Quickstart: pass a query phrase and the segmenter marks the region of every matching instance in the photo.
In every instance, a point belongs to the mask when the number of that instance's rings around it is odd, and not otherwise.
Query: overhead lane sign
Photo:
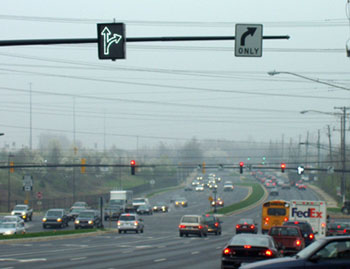
[[[109,23],[107,24],[97,24],[98,36],[98,51],[99,59],[108,59],[112,60],[121,59],[125,59],[125,50],[126,52],[125,46],[126,42],[125,31],[125,23]]]
[[[262,52],[263,26],[260,24],[236,24],[235,31],[235,57],[262,57]]]

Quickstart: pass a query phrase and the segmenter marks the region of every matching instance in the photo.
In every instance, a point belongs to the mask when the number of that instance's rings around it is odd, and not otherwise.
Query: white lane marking
[[[15,261],[23,263],[28,262],[46,261],[48,260],[46,258],[42,258],[26,259],[19,259],[7,258],[3,258],[1,259],[0,260],[1,261]]]
[[[70,247],[81,247],[82,248],[89,247],[89,245],[85,245],[75,244],[64,244],[61,246]]]
[[[156,247],[158,248],[166,248],[168,246],[162,245],[160,246]]]
[[[162,259],[157,259],[153,261],[155,262],[162,262],[168,260],[165,258],[160,258]]]
[[[192,255],[199,254],[201,252],[197,251],[195,251],[191,253]]]
[[[136,246],[136,249],[142,249],[147,248],[151,248],[154,246],[148,245],[143,245],[139,246]]]
[[[217,249],[221,249],[223,248],[219,246],[217,247],[215,248]]]
[[[5,268],[0,268],[3,269],[14,269],[14,267],[3,267]]]
[[[72,261],[83,260],[87,258],[88,257],[78,257],[76,258],[71,258],[70,260]]]

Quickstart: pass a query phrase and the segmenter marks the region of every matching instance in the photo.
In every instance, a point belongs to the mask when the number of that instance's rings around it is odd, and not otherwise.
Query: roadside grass
[[[43,237],[52,236],[68,235],[75,234],[89,233],[99,231],[104,229],[78,229],[80,230],[75,230],[61,231],[55,230],[42,232],[30,233],[23,234],[5,235],[0,235],[0,240],[16,239],[31,238]]]
[[[182,186],[172,186],[174,187],[170,187],[157,190],[146,195],[147,199],[148,198],[152,197],[158,194],[170,191],[180,189],[184,187]]]
[[[265,192],[262,186],[258,183],[239,183],[241,184],[236,184],[236,186],[248,186],[252,187],[252,191],[251,193],[246,199],[239,202],[217,210],[218,215],[219,214],[225,214],[232,213],[236,211],[249,206],[259,201],[263,197]]]
[[[337,208],[327,208],[327,212],[332,213],[342,213],[341,210],[341,208],[339,207]]]

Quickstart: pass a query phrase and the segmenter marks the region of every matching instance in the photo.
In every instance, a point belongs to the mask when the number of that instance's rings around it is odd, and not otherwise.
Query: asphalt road
[[[221,236],[210,235],[207,237],[201,238],[194,236],[180,238],[178,232],[178,226],[181,216],[185,214],[201,214],[210,208],[208,198],[212,194],[208,190],[201,192],[186,192],[180,190],[157,195],[151,199],[151,204],[159,200],[168,201],[175,195],[184,195],[188,200],[188,208],[173,208],[167,213],[159,213],[144,217],[145,225],[145,232],[141,234],[130,233],[126,234],[119,234],[115,233],[96,236],[89,236],[76,239],[66,239],[43,242],[33,242],[22,244],[12,244],[0,245],[0,268],[107,268],[197,268],[220,268],[221,251],[226,243],[234,234],[236,222],[241,218],[254,218],[260,225],[261,219],[261,206],[252,209],[243,213],[222,218],[223,222],[223,232]],[[310,190],[301,191],[294,188],[290,190],[280,190],[279,196],[268,197],[274,199],[278,198],[287,200],[296,199],[318,200],[317,194]],[[236,187],[233,192],[223,192],[220,185],[218,192],[218,196],[222,197],[226,205],[243,199],[247,194],[246,189]],[[239,181],[239,177],[230,178],[226,175],[222,175],[223,181],[228,180]],[[37,220],[29,224],[34,226]],[[113,228],[116,222],[112,222]]]

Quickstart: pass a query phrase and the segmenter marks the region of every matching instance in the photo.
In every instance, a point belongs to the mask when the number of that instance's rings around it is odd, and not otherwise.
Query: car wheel
[[[183,233],[180,232],[179,235],[181,237],[183,237]]]
[[[186,237],[189,237],[189,235],[190,234],[186,233]]]
[[[204,237],[207,237],[207,233],[204,233]]]
[[[221,231],[219,231],[219,235],[221,235]]]
[[[43,229],[46,229],[48,227],[45,225],[43,225]]]
[[[138,235],[139,231],[139,230],[135,230],[135,231]]]
[[[201,233],[199,233],[198,236],[201,237],[204,235]]]
[[[215,235],[218,235],[219,234],[217,230],[215,233]]]
[[[142,233],[145,231],[142,229],[141,232]]]
[[[122,231],[120,230],[118,230],[118,232],[120,235]]]

